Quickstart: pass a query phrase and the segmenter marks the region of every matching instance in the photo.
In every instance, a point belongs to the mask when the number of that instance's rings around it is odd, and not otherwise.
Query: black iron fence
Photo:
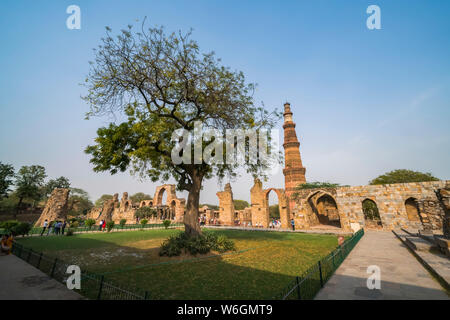
[[[302,276],[298,276],[279,293],[279,294],[270,298],[276,300],[304,300],[313,299],[355,246],[364,234],[364,230],[362,228],[340,246],[307,270]],[[81,289],[76,291],[88,299],[107,300],[146,300],[151,298],[148,291],[144,291],[137,289],[126,289],[122,286],[117,285],[103,275],[86,272],[81,270]],[[37,252],[18,243],[14,241],[12,253],[58,281],[65,284],[67,279],[71,275],[67,273],[69,264],[57,258],[45,255],[41,252]]]
[[[149,292],[140,290],[127,288],[117,285],[110,280],[105,278],[105,276],[86,272],[81,270],[80,280],[81,288],[73,290],[89,299],[104,300],[144,300],[149,299]],[[70,264],[63,261],[57,258],[46,255],[41,252],[37,252],[18,243],[14,242],[12,249],[12,253],[61,283],[66,284],[67,278],[71,275],[67,272]]]
[[[284,290],[271,299],[278,300],[308,300],[313,299],[318,292],[324,285],[340,265],[355,246],[364,234],[364,230],[362,228],[340,246],[307,270],[302,276],[297,276],[292,282],[287,285]]]
[[[130,231],[148,229],[162,229],[166,228],[162,223],[151,223],[146,225],[138,224],[126,224],[122,226],[119,224],[114,225],[110,232],[123,231]],[[68,224],[65,229],[66,234],[70,230],[74,233],[79,233],[107,232],[107,229],[100,229],[98,225],[94,225],[90,227],[86,226],[71,227],[70,228]],[[43,227],[32,227],[27,236],[39,235],[43,232]],[[170,229],[184,227],[184,223],[171,223],[167,228]],[[46,228],[43,233],[43,236],[48,235],[56,235],[53,229]],[[7,230],[0,228],[0,234],[7,233]],[[59,232],[59,236],[63,233]]]

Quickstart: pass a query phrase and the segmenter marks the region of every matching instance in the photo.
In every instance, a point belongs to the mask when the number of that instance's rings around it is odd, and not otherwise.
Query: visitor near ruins
[[[433,310],[421,305],[426,300],[450,301],[450,58],[450,1],[319,1],[307,0],[263,1],[151,0],[54,2],[44,1],[2,0],[0,13],[2,46],[0,53],[1,68],[0,211],[0,303],[24,317],[37,309],[27,307],[28,300],[48,300],[42,308],[60,315],[90,313],[82,303],[87,300],[111,300],[103,306],[88,303],[106,317],[120,309],[115,300],[138,300],[131,310],[147,317],[161,314],[167,319],[236,318],[275,319],[301,317],[309,313],[325,318],[344,313],[356,317],[366,313],[354,312],[354,304],[365,309],[361,300],[374,300],[372,309],[382,311],[387,300],[406,300],[415,306],[396,308],[404,319],[418,310]],[[338,300],[342,309],[322,307],[323,300]],[[437,309],[446,314],[448,303]],[[303,300],[317,300],[312,307]],[[62,299],[67,305],[52,303]]]

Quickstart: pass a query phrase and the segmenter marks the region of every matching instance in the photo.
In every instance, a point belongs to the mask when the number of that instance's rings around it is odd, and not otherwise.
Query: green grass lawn
[[[337,247],[337,237],[332,235],[320,235],[293,233],[228,230],[207,230],[219,234],[224,234],[235,241],[237,251],[223,254],[215,252],[206,255],[171,257],[160,257],[158,253],[161,242],[169,236],[181,231],[170,228],[169,230],[153,230],[107,233],[80,234],[69,237],[39,237],[21,238],[17,240],[25,246],[79,266],[84,270],[104,274],[105,278],[128,287],[134,287],[149,291],[151,299],[261,299],[270,298],[284,288],[295,276],[299,275],[309,267]]]

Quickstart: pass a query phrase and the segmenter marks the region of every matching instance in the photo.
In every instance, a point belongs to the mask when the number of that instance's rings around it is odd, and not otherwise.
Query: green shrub
[[[142,226],[143,229],[144,227],[148,222],[148,220],[146,219],[142,219],[140,222],[140,223]]]
[[[22,236],[26,235],[30,232],[31,228],[31,224],[25,222],[21,222],[11,228],[10,232],[15,236],[18,235],[22,235]]]
[[[76,220],[72,222],[71,221],[70,226],[72,228],[78,228],[79,224],[80,223]]]
[[[169,225],[170,227],[171,221],[169,220],[165,220],[164,219],[163,224],[166,230],[167,228],[168,230]]]
[[[176,256],[181,254],[183,250],[193,255],[200,254],[205,254],[213,250],[218,251],[222,253],[228,251],[235,251],[235,245],[233,241],[222,235],[220,236],[210,233],[205,233],[196,237],[189,237],[183,232],[181,233],[170,237],[161,244],[159,255],[162,256],[164,255],[169,256]]]
[[[91,228],[95,223],[95,220],[93,219],[87,219],[85,222],[85,224],[90,230]]]
[[[108,233],[109,232],[114,228],[115,224],[115,222],[114,221],[110,221],[106,223],[106,228]]]
[[[7,220],[9,221],[0,222],[0,228],[2,228],[4,229],[6,233],[11,233],[13,228],[19,225],[20,223],[19,221],[15,220]]]
[[[66,236],[73,236],[74,232],[75,231],[71,228],[69,228],[66,233]]]
[[[135,218],[141,218],[139,219],[145,218],[149,218],[154,217],[157,215],[157,211],[147,206],[143,206],[143,207],[137,209],[134,214]]]
[[[127,221],[126,219],[121,219],[119,223],[122,228],[124,227]]]

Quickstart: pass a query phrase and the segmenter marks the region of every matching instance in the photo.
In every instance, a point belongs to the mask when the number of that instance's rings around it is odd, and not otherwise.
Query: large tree
[[[89,194],[84,190],[79,188],[70,188],[70,195],[68,201],[68,211],[70,215],[75,216],[86,214],[90,210],[95,206],[89,198]]]
[[[29,199],[34,201],[38,201],[43,197],[42,188],[44,185],[44,181],[46,177],[45,168],[36,164],[31,166],[22,166],[19,171],[16,177],[16,188],[15,192],[19,200],[17,206],[17,208],[14,214],[14,219],[21,208],[22,203],[24,199]]]
[[[388,184],[399,183],[422,182],[429,181],[439,181],[439,179],[435,177],[430,173],[425,173],[404,169],[398,169],[386,173],[370,181],[369,184],[372,185]]]
[[[113,199],[113,195],[105,194],[103,194],[100,198],[95,201],[95,207],[102,207],[105,201]]]
[[[97,131],[96,144],[87,147],[86,152],[90,155],[95,171],[108,171],[112,174],[129,169],[142,176],[148,177],[155,182],[161,179],[165,181],[172,177],[177,181],[177,189],[189,191],[184,219],[185,231],[188,236],[195,236],[201,233],[198,218],[199,197],[203,181],[214,176],[221,178],[226,175],[236,176],[236,166],[232,164],[211,164],[204,161],[176,164],[170,156],[175,144],[170,140],[175,130],[182,129],[192,132],[195,122],[200,121],[205,129],[216,129],[223,132],[227,129],[271,128],[279,114],[267,112],[264,108],[255,106],[252,97],[255,85],[247,82],[242,72],[233,71],[223,66],[213,53],[201,53],[198,44],[190,38],[191,32],[166,34],[162,27],[145,29],[143,24],[140,32],[134,32],[131,25],[113,38],[108,27],[101,44],[95,52],[96,57],[85,83],[88,91],[84,99],[90,104],[90,111],[86,116],[114,114],[119,113],[127,119],[120,123],[111,123]],[[247,170],[255,174],[265,168],[265,163],[258,160],[257,164],[247,162]]]
[[[70,188],[70,183],[69,179],[63,176],[60,177],[55,179],[51,179],[47,182],[43,188],[43,193],[46,198],[48,198],[55,188]]]
[[[250,206],[248,202],[244,200],[235,199],[234,201],[233,199],[233,205],[234,203],[235,210],[242,210]]]
[[[146,200],[151,200],[152,198],[153,197],[149,195],[142,192],[139,192],[134,194],[129,197],[132,202],[135,203],[139,204],[141,201]]]
[[[14,169],[12,165],[6,164],[4,164],[0,162],[0,200],[4,198],[8,197],[8,192],[11,191],[10,188],[13,184],[14,173]]]

